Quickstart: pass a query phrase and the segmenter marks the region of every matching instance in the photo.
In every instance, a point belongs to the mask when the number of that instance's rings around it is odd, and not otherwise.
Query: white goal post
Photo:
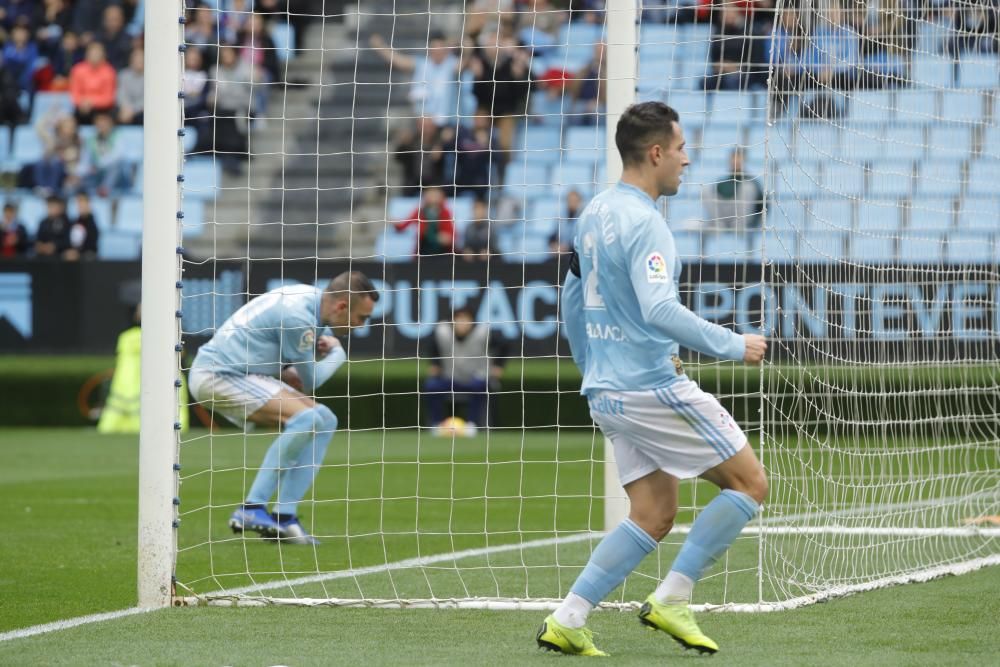
[[[285,605],[550,610],[567,591],[599,539],[628,513],[610,445],[586,418],[577,375],[559,331],[558,283],[567,261],[557,248],[573,217],[566,204],[574,190],[584,202],[622,174],[613,129],[624,108],[636,101],[662,100],[679,110],[692,161],[678,196],[659,202],[684,263],[680,296],[702,318],[770,338],[769,360],[761,371],[689,354],[684,367],[737,417],[768,472],[772,490],[762,512],[695,591],[699,610],[769,611],[1000,564],[1000,384],[995,370],[1000,344],[1000,208],[984,188],[1000,176],[996,58],[975,50],[961,30],[931,13],[910,16],[891,2],[863,14],[850,4],[776,2],[772,21],[738,13],[735,1],[709,11],[659,2],[549,3],[561,9],[498,14],[478,0],[427,0],[405,10],[390,0],[287,4],[283,14],[230,13],[222,0],[191,7],[182,0],[146,2],[144,191],[138,605]],[[234,429],[219,418],[184,434],[176,417],[177,393],[197,347],[245,301],[293,281],[319,285],[345,269],[366,271],[382,294],[369,326],[347,339],[348,361],[316,396],[335,411],[340,423],[300,516],[320,545],[294,547],[228,531],[226,519],[242,501],[276,429]],[[486,395],[485,420],[474,437],[428,422],[428,340],[462,308],[509,342],[507,364]],[[707,483],[684,481],[677,528],[601,608],[630,610],[666,572],[694,517],[716,492]],[[443,186],[459,241],[483,219],[490,243],[485,254],[414,255],[424,194]],[[234,111],[213,96],[185,119],[187,51],[218,59],[231,45],[238,58],[226,74],[211,61],[196,66],[206,91],[223,86],[247,107]],[[504,109],[498,87],[530,84],[522,110]],[[453,79],[432,74],[434,48],[454,59]],[[477,152],[486,154],[487,183],[469,181]],[[232,125],[243,135],[245,151],[221,144]],[[471,402],[452,391],[451,410],[472,410]],[[441,90],[454,95],[453,109],[435,107]],[[196,223],[183,213],[192,199],[202,213]],[[484,112],[482,85],[494,90]]]

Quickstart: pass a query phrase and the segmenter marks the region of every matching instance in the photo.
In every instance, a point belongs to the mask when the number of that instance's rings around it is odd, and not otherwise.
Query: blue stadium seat
[[[763,95],[759,95],[753,92],[719,91],[710,95],[708,101],[711,107],[713,123],[724,123],[741,127],[750,125],[755,122],[762,122],[764,107],[766,100]]]
[[[698,191],[689,191],[692,196],[676,196],[667,199],[667,205],[666,218],[671,229],[677,231],[701,226],[701,222],[705,217],[705,210]]]
[[[62,92],[39,92],[35,94],[32,104],[30,124],[35,125],[48,114],[73,115],[75,110],[70,94]]]
[[[529,125],[522,130],[515,142],[515,150],[531,151],[530,159],[536,157],[539,153],[553,151],[557,156],[561,143],[561,128],[541,125]]]
[[[118,200],[118,205],[114,228],[120,232],[141,233],[143,222],[143,200],[138,197],[124,197]]]
[[[450,199],[447,202],[452,211],[456,233],[458,238],[464,238],[464,233],[466,228],[471,221],[473,216],[474,199],[469,196],[463,196]]]
[[[885,156],[886,148],[883,126],[858,124],[846,125],[840,147],[840,154],[845,161],[859,165],[878,161]]]
[[[412,227],[404,232],[396,232],[391,225],[387,225],[385,231],[376,238],[375,250],[376,258],[390,263],[397,262],[407,262],[412,260],[416,242],[416,231]]]
[[[411,197],[406,197],[399,196],[390,198],[387,209],[387,215],[388,221],[393,222],[403,219],[410,215],[419,204],[420,198],[415,196]]]
[[[905,124],[921,124],[935,121],[939,119],[938,105],[941,95],[941,91],[933,89],[904,89],[895,91],[896,114],[895,122]]]
[[[994,247],[995,241],[995,235],[988,233],[964,232],[953,232],[948,235],[945,246],[948,262],[954,264],[980,264],[994,262],[996,251]]]
[[[556,186],[565,186],[570,189],[578,189],[582,195],[593,191],[596,186],[596,163],[586,164],[572,163],[568,164],[556,165],[552,172],[551,183]]]
[[[187,125],[184,129],[183,146],[183,150],[185,154],[189,154],[193,152],[197,144],[198,132],[194,126]]]
[[[664,101],[676,110],[680,116],[682,124],[689,129],[705,123],[707,97],[703,91],[674,89],[666,94]]]
[[[140,255],[141,235],[134,232],[124,232],[115,230],[102,234],[98,240],[99,248],[99,259],[111,261],[130,261],[138,259]]]
[[[941,117],[951,122],[959,122],[978,123],[983,121],[983,116],[985,101],[982,93],[977,90],[950,90],[943,93]]]
[[[505,172],[504,190],[507,195],[517,198],[523,198],[541,194],[547,189],[551,189],[550,169],[548,165],[538,163],[530,160],[526,154],[517,155],[506,167]]]
[[[797,162],[795,163],[787,163],[782,167],[778,169],[772,182],[774,190],[780,194],[785,193],[798,199],[808,199],[819,195],[822,191],[822,181],[818,164],[814,162]]]
[[[963,88],[986,89],[997,89],[1000,85],[1000,69],[996,55],[984,54],[973,54],[969,53],[964,55],[961,62],[959,83]]]
[[[93,196],[90,199],[91,210],[99,230],[104,231],[112,228],[113,219],[112,212],[112,199]],[[69,197],[67,204],[67,214],[72,219],[76,217],[78,213],[78,209],[77,202],[75,197]]]
[[[818,199],[813,201],[810,208],[811,215],[810,230],[842,230],[851,231],[853,224],[853,217],[854,201],[842,198]]]
[[[739,234],[722,232],[723,233],[705,233],[704,242],[703,261],[713,263],[740,263],[750,261],[755,257],[760,258],[759,245],[751,246],[751,241],[756,235]]]
[[[562,200],[554,198],[545,198],[530,202],[526,209],[525,220],[526,224],[533,224],[548,221],[555,221],[561,218],[564,214],[565,206]]]
[[[849,237],[849,259],[853,262],[868,264],[878,264],[891,262],[894,255],[894,241],[892,237],[856,232]]]
[[[33,237],[36,233],[40,222],[47,214],[45,201],[42,198],[29,194],[21,197],[8,196],[5,201],[14,201],[18,206],[18,217],[24,225],[29,234]]]
[[[697,146],[703,151],[715,151],[717,155],[723,155],[727,157],[733,147],[742,144],[743,130],[741,126],[726,122],[716,122],[714,115],[713,120],[703,127]],[[688,136],[688,142],[694,147],[693,137]]]
[[[603,126],[588,126],[582,127],[576,126],[567,129],[564,140],[562,144],[563,148],[568,150],[583,149],[591,149],[604,150],[607,139],[606,128]]]
[[[970,163],[968,181],[968,194],[975,196],[997,196],[998,189],[1000,182],[1000,161],[985,157]]]
[[[274,43],[278,59],[282,61],[287,61],[293,57],[296,46],[296,37],[294,29],[290,24],[280,21],[276,21],[271,25],[270,36]]]
[[[851,94],[848,110],[850,122],[857,122],[869,124],[882,124],[890,120],[895,112],[891,93],[887,91],[856,91]]]
[[[949,88],[954,85],[955,61],[951,58],[941,57],[928,53],[916,52],[913,57],[910,79],[916,84],[933,88]]]
[[[860,197],[864,191],[865,175],[863,167],[856,164],[847,164],[837,161],[827,161],[825,165],[825,173],[823,179],[824,191],[835,196]]]
[[[123,125],[116,129],[117,135],[116,140],[122,144],[124,157],[129,161],[133,163],[141,162],[143,157],[143,126]]]
[[[826,123],[805,122],[800,124],[795,149],[797,159],[829,160],[840,156],[841,134],[839,128]]]
[[[957,226],[959,230],[972,231],[995,231],[1000,230],[1000,200],[994,195],[971,197],[965,197],[962,201],[958,216]]]
[[[13,144],[11,152],[11,157],[15,171],[23,165],[35,162],[42,158],[44,153],[44,147],[34,127],[29,125],[20,125],[15,128]]]
[[[768,203],[766,214],[766,228],[778,231],[789,231],[797,233],[801,233],[809,229],[811,222],[808,216],[805,201],[791,197],[771,199]]]
[[[794,261],[797,253],[796,248],[798,236],[792,232],[772,231],[768,231],[763,234],[762,241],[762,253],[764,257],[770,261],[777,262],[787,262]]]
[[[638,63],[638,75],[637,86],[643,91],[653,91],[666,88],[673,77],[674,68],[676,63],[675,46],[671,44],[660,46],[654,49],[644,47],[640,52]]]
[[[893,199],[889,200],[863,200],[858,203],[856,229],[862,232],[882,232],[897,233],[901,226],[900,207],[898,200]]]
[[[644,22],[641,27],[640,36],[640,44],[642,48],[659,44],[672,43],[676,43],[681,36],[678,25],[674,23],[648,23]]]
[[[885,128],[884,141],[884,154],[898,160],[908,159],[913,160],[922,158],[925,151],[926,145],[923,125],[891,125]]]
[[[215,159],[208,157],[194,157],[186,160],[183,169],[184,180],[183,189],[187,198],[212,199],[218,194],[218,189],[221,185],[221,168]]]
[[[205,211],[205,202],[185,196],[182,203],[182,210],[184,214],[184,218],[182,222],[182,232],[184,238],[193,238],[201,236],[205,231],[204,219]]]
[[[954,197],[959,195],[962,186],[961,177],[961,163],[957,161],[935,161],[929,160],[923,162],[915,183],[917,196]]]
[[[954,123],[947,122],[930,125],[930,153],[936,159],[964,160],[968,158],[971,150],[972,125],[965,123]]]
[[[912,192],[913,186],[912,163],[904,161],[900,163],[889,163],[883,162],[873,164],[868,181],[868,191],[870,196],[894,198],[908,197]]]
[[[942,232],[952,227],[954,219],[954,198],[920,198],[912,201],[908,209],[909,221],[907,229],[908,233],[916,235],[924,235],[928,232]]]
[[[845,244],[846,234],[838,232],[820,232],[812,231],[807,234],[799,236],[798,255],[799,260],[803,262],[817,262],[830,263],[840,261],[846,257]]]
[[[4,127],[0,129],[0,172],[5,167],[10,149],[10,133],[8,128]]]
[[[921,264],[940,264],[943,258],[943,247],[941,234],[924,233],[919,236],[905,236],[900,239],[899,256],[899,261],[904,263]]]
[[[696,262],[700,260],[702,252],[701,247],[702,233],[695,231],[675,231],[673,234],[677,255],[684,262]]]

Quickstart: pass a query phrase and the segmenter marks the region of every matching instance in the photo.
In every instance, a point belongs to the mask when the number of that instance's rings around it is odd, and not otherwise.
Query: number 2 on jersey
[[[598,254],[592,233],[588,232],[582,237],[583,245],[583,253],[589,260],[591,265],[591,269],[587,274],[584,286],[584,307],[587,309],[605,309],[605,302],[599,290],[598,281]]]

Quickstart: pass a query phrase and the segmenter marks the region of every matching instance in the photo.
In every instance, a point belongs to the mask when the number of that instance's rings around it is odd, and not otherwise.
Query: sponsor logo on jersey
[[[665,260],[661,254],[657,252],[652,252],[646,259],[647,283],[664,283],[669,282],[669,276]]]

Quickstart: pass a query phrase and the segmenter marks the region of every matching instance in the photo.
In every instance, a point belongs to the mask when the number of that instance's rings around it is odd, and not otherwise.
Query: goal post
[[[145,18],[145,126],[143,152],[144,213],[142,243],[142,325],[139,472],[138,558],[138,606],[151,608],[169,606],[173,597],[172,580],[176,552],[175,517],[177,442],[177,397],[180,378],[179,359],[180,258],[179,233],[181,154],[182,102],[180,98],[182,69],[183,9],[180,0],[165,0],[147,3]]]

